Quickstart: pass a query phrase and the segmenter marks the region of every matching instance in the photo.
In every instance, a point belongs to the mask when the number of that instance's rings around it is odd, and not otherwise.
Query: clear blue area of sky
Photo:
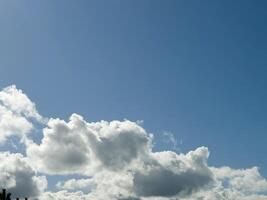
[[[203,145],[209,147],[211,152],[210,165],[220,166],[227,165],[236,168],[259,166],[263,175],[267,178],[267,36],[267,1],[227,0],[206,0],[202,1],[172,0],[166,1],[160,0],[91,0],[53,0],[49,1],[33,0],[25,1],[17,0],[0,1],[0,88],[15,84],[21,89],[35,102],[40,113],[47,117],[58,117],[66,119],[74,112],[81,114],[89,121],[121,119],[144,120],[144,127],[158,138],[165,131],[170,131],[179,139],[184,140],[180,148],[183,153]],[[168,149],[159,143],[154,149]]]

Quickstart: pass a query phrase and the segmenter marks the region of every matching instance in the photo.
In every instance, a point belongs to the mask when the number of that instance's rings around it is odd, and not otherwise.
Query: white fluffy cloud
[[[16,86],[12,85],[3,89],[0,93],[0,143],[6,142],[6,139],[13,135],[18,136],[21,138],[25,137],[34,127],[30,119],[34,119],[42,123],[43,119],[36,110],[35,105],[22,91],[17,89]]]
[[[84,172],[90,162],[90,151],[88,146],[86,137],[84,135],[84,128],[80,122],[79,117],[73,115],[68,123],[62,120],[56,119],[50,119],[47,125],[43,132],[44,135],[41,144],[39,145],[30,141],[27,144],[27,153],[28,157],[32,160],[37,169],[47,173],[54,174],[67,174]]]
[[[27,159],[20,154],[12,154],[8,152],[0,152],[0,173],[1,171],[0,180],[0,188],[6,188],[16,197],[26,197],[24,196],[32,197],[36,197],[40,195],[44,190],[46,188],[47,184],[46,178],[43,176],[36,176],[36,174],[30,166],[27,161]]]
[[[229,167],[223,167],[219,168],[211,168],[218,180],[222,180],[228,184],[231,188],[245,192],[267,192],[267,181],[261,176],[257,167],[253,167],[248,169],[232,169]]]
[[[197,149],[185,155],[178,155],[173,152],[161,152],[153,153],[151,143],[153,138],[145,130],[136,123],[128,121],[120,121],[88,123],[80,115],[74,114],[70,118],[69,122],[57,119],[51,119],[48,123],[48,128],[43,129],[44,136],[40,145],[30,142],[27,146],[27,155],[36,165],[37,169],[47,173],[56,174],[66,174],[75,173],[93,176],[93,180],[97,186],[94,192],[99,194],[99,190],[114,197],[119,196],[163,196],[188,195],[213,181],[212,174],[207,165],[207,161],[209,153],[207,148],[203,147]],[[87,182],[83,180],[70,180],[62,185],[62,189],[70,189],[70,185],[75,188],[80,187],[81,183],[86,184]],[[123,180],[124,184],[117,185]]]
[[[12,85],[5,88],[1,91],[0,92],[0,102],[7,108],[13,112],[17,114],[22,115],[28,118],[31,117],[41,121],[42,119],[41,115],[37,112],[35,105],[27,96],[27,95],[22,92],[22,90],[17,89],[15,85]]]
[[[102,199],[101,193],[109,196],[105,199],[143,199],[150,198],[154,199],[158,197],[169,199],[175,197],[180,197],[189,195],[193,192],[196,191],[212,182],[212,176],[211,172],[207,166],[208,150],[204,146],[186,154],[177,155],[175,152],[162,152],[152,153],[145,158],[138,166],[132,166],[131,170],[128,170],[124,172],[116,172],[108,171],[96,176],[94,180],[98,186],[95,191],[94,189],[90,195],[94,195],[94,199]]]
[[[43,196],[40,196],[39,200],[85,200],[89,199],[88,195],[87,195],[80,191],[74,192],[69,192],[65,190],[61,190],[63,191],[55,192],[46,192],[41,195]]]
[[[52,174],[68,174],[72,173],[85,174],[89,174],[93,173],[100,168],[107,168],[111,170],[120,170],[124,167],[129,165],[133,161],[140,158],[148,153],[150,144],[150,138],[144,130],[135,123],[128,121],[115,121],[109,122],[103,121],[95,123],[88,123],[80,116],[74,113],[70,118],[69,122],[57,119],[50,119],[48,123],[48,127],[43,130],[44,136],[40,145],[30,142],[27,145],[27,156],[33,160],[39,170]]]
[[[64,182],[58,182],[56,186],[60,189],[63,190],[67,190],[71,191],[76,190],[80,190],[84,192],[91,192],[92,189],[95,189],[96,185],[96,184],[95,180],[91,178],[86,178],[88,179],[82,178],[84,179],[71,179]]]
[[[93,176],[92,180],[72,180],[58,184],[64,189],[79,189],[84,190],[86,183],[93,181],[96,186],[91,195],[97,195],[105,193],[111,198],[126,198],[127,196],[136,197],[188,195],[211,182],[213,178],[212,174],[207,165],[207,161],[209,153],[207,148],[203,147],[197,149],[185,155],[184,154],[178,155],[173,152],[152,152],[152,136],[136,123],[128,121],[120,121],[88,123],[80,115],[74,114],[70,117],[69,123],[58,119],[51,119],[48,123],[48,127],[43,130],[44,136],[40,145],[33,142],[28,143],[27,148],[27,155],[36,165],[37,169],[50,174],[69,174],[74,173]]]
[[[33,127],[32,123],[28,121],[25,117],[23,117],[18,114],[12,112],[5,107],[0,104],[0,143],[3,143],[7,140],[6,139],[13,135],[15,135],[21,137],[22,137],[28,134],[33,128]]]
[[[37,197],[41,200],[68,200],[72,199],[95,200],[205,200],[267,200],[267,180],[261,176],[257,167],[246,169],[233,169],[229,167],[214,168],[208,165],[209,150],[205,147],[200,147],[185,154],[169,151],[153,152],[153,135],[148,133],[140,124],[126,120],[122,121],[112,121],[88,122],[81,116],[77,114],[72,114],[68,121],[52,118],[48,120],[42,132],[42,140],[38,143],[27,136],[35,126],[32,120],[43,122],[43,118],[37,111],[34,103],[21,91],[14,86],[10,86],[0,91],[0,142],[4,142],[14,135],[24,138],[26,157],[16,154],[0,152],[0,186],[9,188],[14,195]],[[64,182],[59,180],[57,186],[58,192],[44,191],[47,183],[45,176],[37,176],[35,172],[53,175],[66,175],[75,174],[87,176],[81,179],[71,179]]]

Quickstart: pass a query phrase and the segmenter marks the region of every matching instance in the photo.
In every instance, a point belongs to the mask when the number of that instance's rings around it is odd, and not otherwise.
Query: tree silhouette
[[[6,195],[6,189],[4,189],[3,189],[1,194],[0,192],[0,200],[11,200],[11,193],[7,193]],[[16,200],[19,200],[19,198],[16,198]],[[28,200],[28,198],[25,198],[25,200]]]

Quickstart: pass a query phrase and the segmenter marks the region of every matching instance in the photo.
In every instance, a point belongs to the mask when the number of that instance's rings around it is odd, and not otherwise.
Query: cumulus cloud
[[[85,192],[91,192],[92,189],[95,189],[96,185],[95,180],[91,178],[84,179],[84,178],[82,179],[71,179],[64,182],[58,182],[56,186],[60,189],[63,190],[73,191],[74,190],[79,190]]]
[[[84,200],[88,199],[88,195],[87,195],[80,191],[74,192],[69,192],[65,190],[61,190],[63,191],[55,192],[47,192],[43,193],[39,200],[75,200]]]
[[[8,152],[0,152],[0,173],[1,171],[0,180],[0,188],[6,188],[16,197],[26,197],[24,196],[32,197],[36,197],[40,195],[44,190],[46,188],[47,184],[46,178],[43,176],[36,176],[36,174],[30,166],[27,161],[27,159],[20,154],[12,154]]]
[[[179,194],[181,196],[188,195],[211,182],[213,179],[212,174],[207,165],[207,159],[209,154],[208,149],[204,147],[200,147],[194,151],[192,151],[185,155],[182,154],[178,155],[173,152],[160,152],[152,154],[154,161],[153,163],[149,163],[143,170],[137,171],[134,175],[134,189],[137,194],[141,196],[174,196]]]
[[[225,168],[213,168],[208,166],[209,150],[205,147],[201,147],[186,154],[179,154],[171,151],[157,152],[153,152],[152,147],[152,141],[153,137],[149,134],[137,123],[128,121],[114,121],[87,122],[79,115],[73,113],[68,122],[58,119],[51,119],[48,123],[48,127],[43,130],[44,136],[42,142],[39,144],[32,142],[27,146],[27,156],[37,164],[37,169],[47,173],[58,174],[68,174],[75,173],[83,175],[90,175],[91,177],[87,179],[72,179],[68,181],[58,183],[57,187],[63,189],[63,193],[70,196],[78,194],[79,198],[94,199],[171,199],[201,198],[234,199],[238,196],[249,197],[248,192],[252,195],[259,196],[258,192],[264,191],[266,180],[260,176],[257,168],[236,171]],[[256,181],[255,188],[249,188],[249,184]],[[229,188],[224,188],[222,184],[228,181]],[[216,185],[217,183],[222,188],[220,191]],[[72,193],[73,191],[80,191],[81,193]]]
[[[30,117],[34,118],[38,120],[42,120],[42,119],[41,115],[37,112],[35,104],[27,97],[28,96],[21,91],[23,90],[17,89],[15,85],[12,85],[5,88],[1,91],[0,92],[0,102],[7,108],[13,112],[26,117]]]
[[[36,109],[35,105],[22,91],[17,89],[15,85],[13,85],[3,89],[0,93],[0,143],[6,142],[6,139],[13,135],[18,136],[21,138],[25,137],[29,133],[30,133],[34,126],[31,121],[31,119],[35,119],[36,121],[43,122],[44,119],[39,114]]]
[[[267,191],[266,179],[261,176],[257,167],[254,167],[246,169],[233,169],[229,167],[219,167],[221,168],[210,167],[210,168],[214,175],[214,180],[215,180],[214,184],[204,190],[198,192],[194,194],[189,198],[184,199],[187,200],[193,200],[197,199],[210,200],[267,200],[267,196],[263,194]]]
[[[207,165],[207,161],[209,153],[207,148],[203,147],[197,149],[185,155],[178,155],[173,152],[161,152],[153,153],[151,144],[152,138],[143,128],[136,123],[128,121],[120,121],[88,123],[80,115],[74,114],[70,118],[69,122],[57,119],[51,119],[48,123],[48,127],[43,130],[44,136],[41,144],[29,143],[27,147],[27,155],[36,165],[37,169],[47,173],[56,174],[67,174],[74,173],[92,175],[98,190],[101,190],[106,193],[115,196],[119,194],[125,197],[134,195],[141,196],[165,196],[188,195],[209,183],[212,181],[212,174]],[[84,180],[72,180],[60,185],[64,189],[70,189],[71,185],[74,189],[87,182]],[[120,187],[116,187],[123,179],[126,190],[120,183]],[[120,181],[117,181],[118,177]]]
[[[119,170],[132,164],[131,161],[142,158],[149,154],[151,146],[151,136],[141,127],[136,123],[127,120],[122,122],[118,121],[114,121],[110,122],[103,121],[95,123],[88,123],[89,132],[88,137],[88,141],[95,159],[98,160],[103,167],[113,170]]]
[[[253,167],[248,169],[233,169],[229,167],[223,167],[219,168],[212,168],[212,170],[216,176],[218,180],[222,180],[228,184],[231,187],[244,192],[267,192],[267,181],[260,175],[259,170],[257,167]]]
[[[0,105],[0,143],[4,143],[10,136],[15,135],[21,137],[22,137],[29,133],[33,128],[33,124],[26,119],[26,118],[21,116],[18,114],[12,112],[5,107]]]
[[[68,174],[79,173],[85,169],[89,165],[90,161],[90,151],[87,142],[87,140],[84,134],[85,128],[82,119],[76,115],[72,115],[68,124],[64,120],[56,119],[50,119],[46,127],[43,131],[43,138],[41,144],[39,145],[30,141],[27,144],[27,154],[31,161],[32,160],[37,169],[44,172],[52,174]]]
[[[128,121],[115,121],[109,122],[103,121],[95,123],[88,123],[80,116],[76,114],[73,114],[68,122],[58,119],[50,119],[48,123],[48,127],[43,130],[44,137],[39,145],[30,141],[27,145],[27,156],[33,160],[39,170],[52,174],[55,173],[66,174],[70,173],[89,174],[95,171],[92,169],[106,168],[113,170],[120,170],[124,167],[129,165],[134,159],[138,159],[149,152],[150,138],[144,130],[135,123]]]
[[[51,119],[48,123],[48,127],[43,130],[44,136],[41,144],[29,143],[27,147],[27,155],[36,165],[37,169],[47,173],[56,174],[67,174],[74,173],[92,175],[92,179],[88,180],[70,180],[64,183],[59,183],[58,186],[66,190],[73,190],[78,189],[84,191],[86,187],[91,189],[92,185],[96,185],[91,195],[97,195],[105,193],[111,198],[137,198],[137,196],[164,196],[187,195],[199,189],[212,181],[212,174],[207,165],[207,161],[209,154],[208,149],[204,147],[199,148],[187,154],[181,154],[179,155],[174,152],[152,152],[152,136],[136,123],[128,121],[120,121],[88,123],[80,115],[74,114],[70,118],[69,122],[57,119]]]
[[[60,191],[54,194],[50,193],[45,194],[46,198],[48,194],[55,199],[66,199],[70,198],[81,199],[89,199],[102,200],[106,199],[117,200],[121,199],[130,200],[172,200],[176,199],[185,200],[199,200],[197,199],[208,200],[266,200],[266,196],[259,193],[266,191],[266,180],[259,175],[258,168],[237,170],[226,168],[216,168],[207,166],[207,161],[209,153],[208,148],[201,147],[186,154],[177,154],[174,152],[152,152],[146,157],[147,159],[137,165],[132,165],[126,170],[116,171],[107,168],[97,173],[92,177],[87,179],[72,179],[57,185],[64,191]],[[256,184],[250,188],[247,188],[251,184]],[[229,183],[225,186],[226,181]]]
[[[218,186],[216,187],[211,187],[206,190],[199,192],[195,193],[189,197],[185,198],[181,198],[181,200],[225,200],[267,200],[267,196],[263,194],[251,193],[245,192],[241,192],[233,188],[226,188],[222,186]]]
[[[14,86],[10,86],[0,91],[0,142],[4,142],[14,135],[21,137],[26,137],[25,144],[25,157],[20,154],[14,154],[6,152],[0,152],[0,187],[6,187],[15,195],[37,197],[41,200],[68,200],[72,199],[95,200],[206,200],[267,200],[267,181],[261,175],[257,167],[245,169],[233,169],[227,166],[216,168],[208,165],[209,151],[207,147],[200,147],[187,153],[179,153],[172,151],[153,151],[153,135],[148,133],[138,122],[132,122],[128,120],[120,121],[110,121],[88,122],[81,116],[73,113],[68,120],[50,118],[43,129],[41,142],[37,142],[27,136],[34,128],[34,120],[41,123],[45,120],[37,111],[34,103],[20,90]],[[35,172],[53,175],[66,175],[75,174],[86,176],[81,179],[72,179],[58,182],[56,185],[58,192],[45,191],[47,184],[45,176],[37,176]],[[175,148],[177,143],[173,135],[167,135]]]

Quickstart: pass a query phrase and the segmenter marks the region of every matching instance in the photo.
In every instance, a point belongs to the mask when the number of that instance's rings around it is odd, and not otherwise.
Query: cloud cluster
[[[70,174],[74,173],[93,176],[93,180],[87,182],[94,182],[98,190],[103,185],[107,185],[103,192],[107,193],[107,188],[111,188],[116,191],[123,189],[122,185],[114,189],[116,182],[121,183],[121,178],[125,180],[124,186],[127,186],[126,192],[119,192],[143,197],[156,196],[163,196],[188,195],[209,183],[212,182],[212,174],[207,165],[207,161],[209,153],[207,148],[203,147],[197,149],[185,155],[178,155],[173,152],[152,152],[152,136],[136,123],[128,121],[120,121],[88,123],[79,115],[73,113],[68,122],[57,119],[51,119],[48,123],[48,128],[43,129],[44,137],[39,145],[31,141],[27,146],[27,155],[30,160],[34,160],[35,166],[39,171],[52,174]],[[85,180],[76,181],[72,180],[63,185],[62,189],[70,189],[69,186],[80,187],[81,183],[86,184]],[[116,196],[117,192],[111,191],[111,194]],[[107,174],[111,175],[107,179]],[[116,181],[119,176],[120,181]]]
[[[185,154],[169,151],[153,152],[153,135],[148,133],[140,124],[126,120],[122,121],[112,121],[88,122],[81,116],[77,114],[72,114],[68,121],[52,118],[47,121],[42,132],[42,140],[38,143],[28,136],[34,126],[31,119],[44,124],[43,118],[37,111],[34,103],[20,90],[13,85],[0,91],[0,142],[5,142],[11,136],[17,136],[24,139],[25,149],[25,155],[0,152],[0,168],[1,172],[0,181],[2,187],[6,187],[16,194],[20,194],[38,198],[42,200],[84,199],[105,200],[190,200],[267,200],[266,191],[267,193],[267,181],[261,176],[257,167],[246,169],[233,169],[229,167],[214,168],[208,165],[209,150],[205,147],[200,147]],[[58,192],[45,191],[46,185],[46,177],[36,176],[36,172],[51,175],[63,175],[67,176],[73,174],[85,176],[81,179],[71,179],[64,182],[59,180],[56,186]]]
[[[46,127],[43,131],[43,137],[41,144],[37,144],[32,141],[27,142],[27,155],[32,161],[33,159],[36,166],[42,172],[53,174],[70,174],[75,173],[89,175],[102,169],[99,168],[104,168],[112,170],[120,170],[125,167],[130,166],[131,162],[145,156],[150,150],[150,137],[146,134],[145,130],[135,123],[128,121],[115,121],[109,122],[103,121],[95,123],[88,123],[80,116],[76,114],[73,114],[68,122],[58,119],[50,119]]]

